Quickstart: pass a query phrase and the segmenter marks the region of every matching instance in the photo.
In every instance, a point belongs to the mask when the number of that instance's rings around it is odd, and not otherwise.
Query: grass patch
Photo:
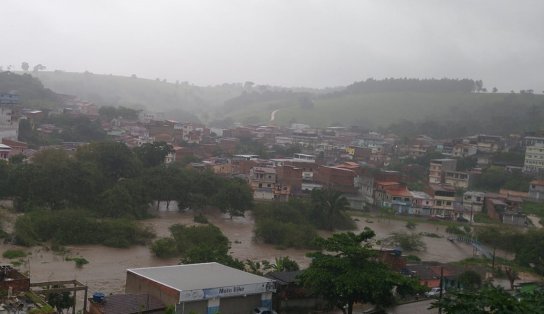
[[[23,258],[27,256],[27,253],[21,250],[6,250],[2,255],[4,258],[11,259]]]
[[[523,212],[529,215],[534,215],[541,218],[544,218],[544,203],[531,202],[525,201],[523,204],[522,208]]]
[[[491,224],[501,224],[501,222],[500,221],[491,219],[491,218],[484,213],[476,213],[474,216],[474,222],[478,223]]]
[[[89,261],[82,257],[66,257],[65,261],[71,261],[75,262],[76,267],[81,268],[85,265],[90,263],[89,262]]]
[[[422,236],[433,238],[442,238],[444,237],[435,233],[429,232],[420,232],[419,234]]]
[[[422,259],[415,255],[408,255],[405,257],[407,262],[420,262],[421,260]]]

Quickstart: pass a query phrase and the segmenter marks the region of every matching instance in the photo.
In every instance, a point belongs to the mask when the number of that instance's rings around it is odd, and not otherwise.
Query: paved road
[[[272,112],[271,113],[270,121],[272,122],[276,120],[275,119],[276,113],[280,110],[278,109],[276,110],[275,110]]]
[[[423,301],[410,303],[398,306],[394,308],[387,310],[387,314],[421,314],[419,313],[426,314],[434,314],[438,313],[438,309],[428,309],[431,304],[433,300],[425,300]]]

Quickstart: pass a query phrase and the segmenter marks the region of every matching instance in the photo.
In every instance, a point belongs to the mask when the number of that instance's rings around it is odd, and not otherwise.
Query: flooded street
[[[19,269],[30,273],[32,282],[55,280],[70,280],[75,279],[89,286],[89,292],[119,293],[124,292],[125,277],[127,268],[167,265],[177,264],[178,259],[160,259],[153,256],[148,247],[144,246],[136,246],[126,249],[118,249],[95,245],[68,246],[69,252],[66,256],[80,256],[86,258],[90,263],[78,269],[73,261],[64,261],[64,256],[56,254],[45,247],[22,248],[4,244],[0,244],[0,252],[14,248],[23,249],[31,253]],[[297,261],[303,268],[309,264],[309,259],[304,255],[308,250],[285,249],[278,249],[274,246],[253,242],[253,229],[254,223],[250,213],[243,217],[236,217],[232,219],[215,211],[210,211],[205,213],[211,223],[219,227],[232,243],[231,254],[238,259],[265,260],[273,261],[275,257],[288,256]],[[443,238],[435,238],[423,237],[428,250],[414,254],[425,260],[434,260],[443,262],[456,261],[472,256],[472,247],[463,243],[452,243],[446,239],[445,227],[427,223],[418,223],[414,232],[431,232],[444,236]],[[177,223],[193,225],[193,213],[160,212],[156,218],[142,221],[144,225],[151,226],[159,237],[169,236],[169,226]],[[362,230],[365,226],[372,228],[377,234],[377,239],[386,238],[392,231],[408,231],[404,221],[375,219],[368,223],[364,218],[359,217],[357,224],[358,229]],[[5,259],[0,259],[0,263],[10,263]]]

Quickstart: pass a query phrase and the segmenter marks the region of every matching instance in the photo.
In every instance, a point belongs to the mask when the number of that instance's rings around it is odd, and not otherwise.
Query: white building
[[[544,144],[537,143],[536,145],[526,147],[525,159],[523,171],[527,173],[531,173],[536,174],[544,172]]]
[[[132,269],[127,269],[126,288],[126,294],[149,294],[159,299],[166,305],[175,305],[177,313],[187,314],[192,313],[251,313],[257,307],[272,308],[272,295],[275,290],[275,282],[271,279],[252,274],[217,263],[202,263],[200,264],[192,264]]]

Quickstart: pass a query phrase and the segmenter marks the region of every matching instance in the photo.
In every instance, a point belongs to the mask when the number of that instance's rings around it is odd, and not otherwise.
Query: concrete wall
[[[157,298],[162,301],[166,305],[176,305],[179,301],[179,292],[176,290],[165,286],[153,281],[130,272],[127,272],[126,283],[126,293],[138,294],[143,294],[147,293]]]
[[[220,299],[219,309],[221,314],[246,314],[251,313],[254,308],[261,306],[261,294],[257,294],[255,295],[249,295],[245,297],[240,297],[224,298]]]

